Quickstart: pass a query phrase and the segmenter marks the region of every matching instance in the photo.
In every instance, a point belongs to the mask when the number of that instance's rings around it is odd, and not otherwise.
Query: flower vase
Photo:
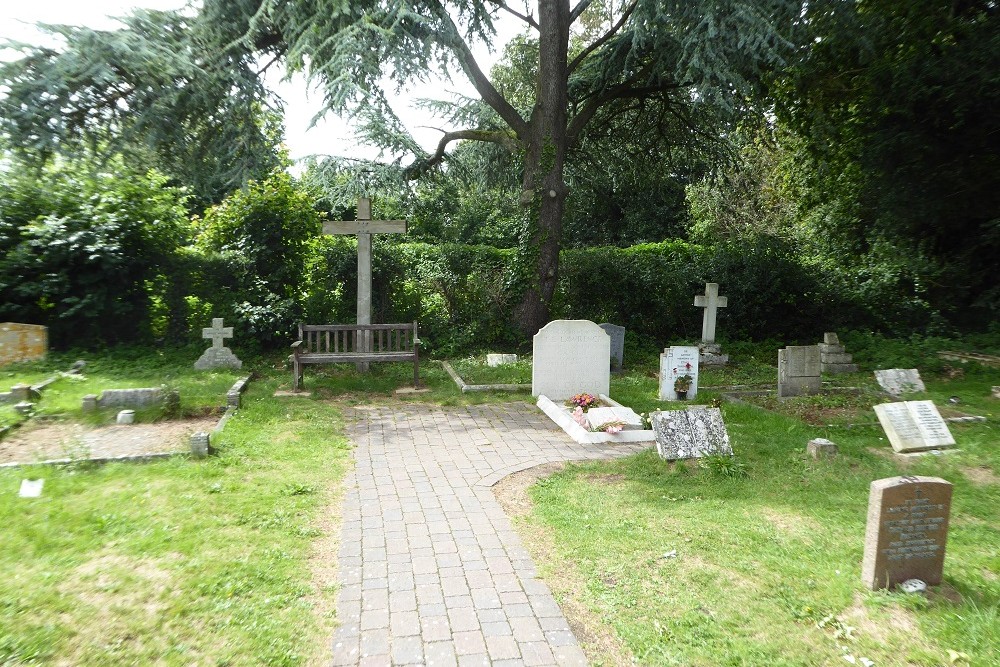
[[[678,400],[686,400],[687,396],[687,390],[682,391],[680,390],[676,390],[677,401]]]

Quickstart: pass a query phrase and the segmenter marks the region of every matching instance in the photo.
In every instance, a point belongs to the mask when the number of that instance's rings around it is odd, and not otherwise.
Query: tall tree
[[[453,141],[476,140],[497,143],[518,154],[522,165],[521,200],[532,226],[524,239],[528,285],[517,317],[524,332],[532,333],[546,323],[557,279],[563,215],[569,190],[564,176],[568,152],[581,141],[589,124],[603,111],[624,100],[663,100],[667,110],[700,101],[714,101],[731,110],[744,109],[758,87],[762,72],[779,63],[788,44],[785,34],[799,14],[799,3],[789,0],[613,0],[606,4],[609,20],[584,26],[585,44],[571,52],[571,32],[594,0],[539,0],[534,8],[502,0],[259,0],[205,0],[198,33],[210,35],[215,24],[228,35],[245,20],[247,28],[236,52],[240,55],[262,52],[285,59],[290,71],[303,70],[323,88],[325,109],[360,118],[363,131],[387,148],[409,151],[416,157],[408,166],[409,174],[418,174],[443,162]],[[468,115],[459,109],[450,118],[474,123],[445,132],[436,150],[427,154],[407,135],[390,103],[391,86],[426,81],[430,71],[457,72],[466,76],[492,114]],[[491,81],[473,56],[472,43],[493,38],[495,18],[502,12],[514,17],[537,35],[538,53],[533,105],[527,113],[520,112]],[[215,42],[233,50],[237,42]]]

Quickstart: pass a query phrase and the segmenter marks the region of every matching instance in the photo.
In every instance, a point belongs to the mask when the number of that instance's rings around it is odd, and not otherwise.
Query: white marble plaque
[[[610,393],[610,337],[596,323],[586,320],[558,320],[547,323],[533,338],[532,396],[544,395],[554,401],[565,400],[576,394],[584,392],[596,395]]]
[[[674,386],[676,379],[684,375],[689,375],[693,378],[691,385],[686,394],[686,399],[691,400],[697,396],[699,371],[699,348],[695,346],[671,346],[660,355],[659,400],[678,400]]]
[[[876,414],[894,450],[901,453],[948,447],[954,445],[955,441],[946,424],[932,401],[916,401],[887,403],[874,406]]]
[[[605,424],[612,422],[622,422],[624,430],[638,430],[642,429],[642,419],[635,411],[628,407],[596,407],[590,409],[585,413],[589,424],[592,429],[599,429]]]
[[[886,369],[874,371],[875,377],[879,385],[889,394],[895,396],[899,396],[905,393],[914,393],[927,391],[917,369]]]

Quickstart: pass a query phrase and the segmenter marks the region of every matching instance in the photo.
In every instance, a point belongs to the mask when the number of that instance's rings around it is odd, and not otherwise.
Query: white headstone
[[[705,295],[695,295],[694,305],[705,309],[703,316],[703,320],[702,343],[715,343],[717,315],[717,309],[727,307],[728,301],[727,296],[718,296],[719,286],[715,283],[706,283],[705,288]]]
[[[677,400],[677,394],[674,388],[676,379],[689,374],[692,378],[692,383],[686,394],[686,399],[690,400],[696,397],[698,388],[699,366],[699,348],[694,346],[670,346],[660,355],[659,400]]]
[[[609,323],[603,323],[599,325],[610,337],[610,349],[612,369],[617,371],[623,368],[625,332],[625,327]]]
[[[815,394],[821,390],[821,358],[819,346],[812,346],[789,346],[779,351],[778,362],[778,397],[786,397]]]
[[[658,455],[662,458],[668,460],[699,458],[713,454],[732,455],[733,453],[720,409],[700,406],[677,411],[666,411],[654,413],[652,417],[652,423]]]
[[[616,407],[597,407],[589,409],[586,413],[587,421],[593,429],[599,429],[605,424],[612,422],[621,422],[625,430],[642,430],[642,419],[635,411],[628,407]]]
[[[554,401],[560,401],[582,392],[607,395],[610,390],[610,337],[596,324],[587,320],[555,320],[545,325],[533,338],[532,396],[544,395]]]
[[[503,365],[512,364],[516,363],[518,360],[518,355],[514,354],[487,353],[487,365],[490,367],[495,367]]]
[[[873,372],[878,383],[888,394],[895,396],[899,396],[905,393],[914,393],[927,391],[917,369],[886,369]]]
[[[955,445],[955,440],[932,400],[918,401],[886,403],[874,406],[876,414],[894,450],[900,453],[944,448]]]

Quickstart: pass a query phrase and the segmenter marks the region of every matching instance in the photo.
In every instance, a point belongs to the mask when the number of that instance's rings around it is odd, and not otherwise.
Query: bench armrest
[[[414,338],[413,340],[413,344],[416,346],[418,346],[422,344],[422,341],[418,338]]]
[[[298,352],[300,347],[304,344],[304,341],[300,340],[293,342],[290,347],[294,352]]]

